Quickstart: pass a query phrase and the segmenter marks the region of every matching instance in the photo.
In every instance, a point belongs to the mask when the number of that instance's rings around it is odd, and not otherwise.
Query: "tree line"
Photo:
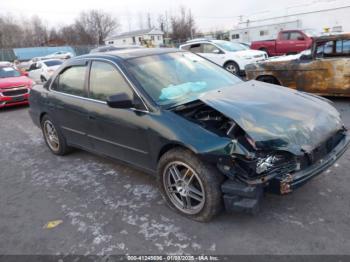
[[[121,26],[118,19],[107,12],[100,10],[91,10],[80,13],[71,24],[61,26],[49,27],[40,17],[36,16],[29,18],[23,18],[19,19],[9,14],[0,16],[0,48],[30,47],[41,46],[70,45],[103,45],[106,37],[111,35],[120,33]],[[146,15],[146,26],[140,18],[139,29],[144,29],[143,27],[155,27],[163,31],[166,37],[170,38],[175,41],[181,41],[186,40],[197,34],[196,30],[195,21],[193,16],[191,10],[181,6],[178,11],[174,14],[169,15],[169,11],[163,14],[159,14],[156,20],[152,19],[150,14]]]

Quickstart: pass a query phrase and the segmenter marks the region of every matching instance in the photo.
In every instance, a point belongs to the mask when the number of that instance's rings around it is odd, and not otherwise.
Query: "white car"
[[[189,51],[197,54],[223,67],[232,73],[239,75],[244,75],[244,69],[246,65],[253,63],[259,62],[265,60],[268,56],[266,52],[257,50],[252,50],[248,47],[242,44],[221,40],[192,40],[180,46],[180,49]]]
[[[58,59],[68,59],[73,57],[74,55],[70,52],[63,51],[60,51],[53,53],[45,56],[45,58]]]
[[[52,75],[55,71],[57,69],[61,66],[63,62],[62,60],[54,59],[47,59],[49,60],[44,60],[36,62],[32,64],[31,65],[28,71],[29,73],[29,77],[36,82],[46,82]]]

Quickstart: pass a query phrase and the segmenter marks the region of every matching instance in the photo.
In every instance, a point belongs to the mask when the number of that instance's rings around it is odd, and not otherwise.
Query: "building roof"
[[[146,29],[131,31],[116,35],[109,37],[106,38],[105,41],[117,39],[128,37],[143,35],[151,35],[149,34],[156,35],[163,35],[164,33],[164,32],[158,29],[152,28],[148,29]]]

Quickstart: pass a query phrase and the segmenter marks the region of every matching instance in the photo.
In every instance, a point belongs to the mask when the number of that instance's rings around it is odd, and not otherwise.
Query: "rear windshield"
[[[52,60],[43,62],[46,66],[50,67],[53,66],[61,65],[63,62],[59,60]]]
[[[0,78],[17,77],[21,76],[21,75],[17,70],[12,67],[0,67]]]

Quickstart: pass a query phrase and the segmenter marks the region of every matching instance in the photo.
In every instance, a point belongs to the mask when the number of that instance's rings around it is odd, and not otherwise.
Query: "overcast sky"
[[[102,0],[82,0],[78,1],[70,0],[32,0],[28,1],[20,0],[0,0],[0,13],[4,14],[8,13],[17,15],[19,17],[23,16],[28,17],[33,15],[37,15],[44,19],[50,26],[57,26],[67,24],[73,21],[76,16],[82,11],[90,9],[101,9],[109,12],[118,18],[122,26],[121,30],[124,31],[139,29],[140,14],[150,13],[155,22],[159,13],[163,13],[167,10],[174,12],[182,5],[192,10],[198,28],[204,32],[217,29],[230,29],[235,25],[240,15],[250,15],[266,11],[270,9],[280,9],[305,2],[309,2],[312,0],[213,0],[151,0],[147,1],[137,0],[114,0],[110,1]]]

